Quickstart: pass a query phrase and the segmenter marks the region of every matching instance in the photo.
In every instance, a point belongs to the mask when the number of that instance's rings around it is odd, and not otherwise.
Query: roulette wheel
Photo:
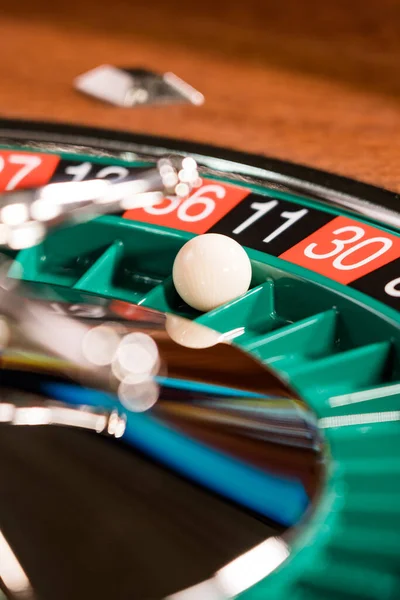
[[[56,363],[30,355],[2,354],[3,405],[27,399],[55,400],[86,415],[82,423],[63,417],[52,421],[69,427],[1,427],[1,474],[2,588],[6,597],[15,598],[217,598],[397,598],[399,591],[398,435],[399,431],[400,251],[398,195],[365,184],[275,160],[179,141],[65,126],[6,121],[0,123],[0,182],[4,189],[107,178],[119,181],[141,173],[161,157],[177,153],[196,159],[203,183],[185,198],[167,197],[158,205],[136,208],[53,229],[39,244],[16,250],[4,250],[13,261],[9,280],[23,279],[31,296],[71,322],[129,323],[134,332],[149,332],[166,358],[167,375],[158,382],[155,395],[147,389],[137,408],[122,394],[119,401],[76,378],[62,377]],[[215,309],[201,312],[186,304],[175,290],[171,271],[178,252],[190,239],[212,232],[229,236],[245,248],[253,269],[249,291]],[[88,409],[119,408],[122,440],[112,440],[76,429],[110,430],[110,421],[90,421]],[[68,331],[48,322],[47,336],[68,347]],[[209,327],[218,338],[202,337]]]
[[[145,4],[115,0],[112,10],[92,1],[32,5],[22,0],[3,9],[0,101],[0,192],[12,194],[52,184],[108,183],[112,189],[143,177],[163,159],[195,159],[203,183],[181,199],[166,193],[161,204],[123,208],[89,221],[78,218],[41,231],[34,244],[26,233],[5,241],[2,225],[7,214],[0,209],[0,390],[0,599],[51,600],[102,598],[153,600],[227,600],[232,598],[292,600],[397,600],[400,595],[399,543],[400,287],[400,228],[397,163],[398,92],[397,5],[389,0],[361,2],[351,13],[346,2],[327,3],[319,16],[312,1],[276,3],[251,0],[243,7],[204,0],[191,12],[178,1]],[[174,275],[175,258],[193,240],[207,240],[210,233],[234,239],[252,265],[250,289],[210,310],[196,310],[179,296]],[[79,95],[71,84],[75,77],[102,63],[176,72],[206,95],[204,107],[170,106],[122,110]],[[203,266],[199,263],[186,274],[196,289]],[[131,368],[139,363],[149,371],[145,379]],[[211,286],[225,293],[221,275]]]

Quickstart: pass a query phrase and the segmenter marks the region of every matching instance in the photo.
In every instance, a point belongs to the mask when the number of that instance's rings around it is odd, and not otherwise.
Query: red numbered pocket
[[[400,257],[400,239],[388,233],[346,217],[337,217],[285,252],[279,257],[317,272],[341,283],[347,284],[367,274]]]
[[[47,184],[51,178],[55,170],[60,159],[55,155],[3,150],[0,150],[0,191],[10,191],[18,188],[27,187],[34,187]]]
[[[217,182],[209,181],[192,192],[190,196],[184,199],[174,198],[166,198],[158,205],[141,209],[132,209],[123,214],[125,218],[182,230],[194,233],[201,234],[207,231],[250,193],[249,190]]]

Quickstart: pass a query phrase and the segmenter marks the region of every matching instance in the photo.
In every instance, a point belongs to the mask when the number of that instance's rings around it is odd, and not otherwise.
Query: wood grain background
[[[330,0],[323,2],[308,0],[248,0],[244,2],[203,0],[200,4],[173,0],[141,3],[127,0],[114,0],[110,3],[87,0],[50,3],[46,0],[20,0],[1,7],[0,24],[0,110],[2,116],[52,120],[170,136],[212,143],[273,156],[323,168],[400,191],[399,153],[400,107],[400,4],[395,0]],[[206,95],[206,104],[201,108],[172,106],[160,108],[115,109],[80,95],[72,89],[72,80],[76,75],[102,63],[110,63],[122,66],[141,66],[162,71],[172,70],[201,90]]]

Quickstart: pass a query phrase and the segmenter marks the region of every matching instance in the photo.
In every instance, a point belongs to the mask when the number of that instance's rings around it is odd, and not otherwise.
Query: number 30
[[[319,254],[313,251],[317,248],[317,243],[312,243],[304,249],[304,254],[309,258],[319,260],[336,257],[332,264],[335,269],[342,270],[351,270],[356,269],[370,262],[385,253],[392,245],[392,241],[384,237],[376,237],[364,240],[351,247],[346,250],[346,246],[360,240],[364,237],[365,233],[363,228],[356,226],[346,226],[332,232],[337,235],[349,232],[355,234],[347,239],[335,239],[331,242],[335,247],[332,251],[324,254]],[[371,255],[355,263],[344,265],[343,260],[361,248],[378,242],[382,246]]]

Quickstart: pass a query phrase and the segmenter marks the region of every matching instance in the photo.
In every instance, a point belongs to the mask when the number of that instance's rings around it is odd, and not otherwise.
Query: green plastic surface
[[[247,250],[253,266],[252,288],[242,297],[206,314],[197,313],[179,298],[173,287],[171,274],[174,257],[191,234],[109,216],[54,232],[38,247],[20,252],[16,258],[23,268],[23,279],[51,286],[55,297],[77,302],[83,294],[94,294],[129,301],[188,317],[222,332],[236,331],[235,342],[277,371],[309,404],[321,420],[331,457],[326,484],[316,509],[307,517],[294,541],[290,557],[274,573],[241,595],[252,600],[393,599],[400,598],[400,421],[397,413],[400,409],[400,321],[398,313],[361,293],[297,266],[256,251]],[[264,188],[253,186],[260,194],[269,194]]]

